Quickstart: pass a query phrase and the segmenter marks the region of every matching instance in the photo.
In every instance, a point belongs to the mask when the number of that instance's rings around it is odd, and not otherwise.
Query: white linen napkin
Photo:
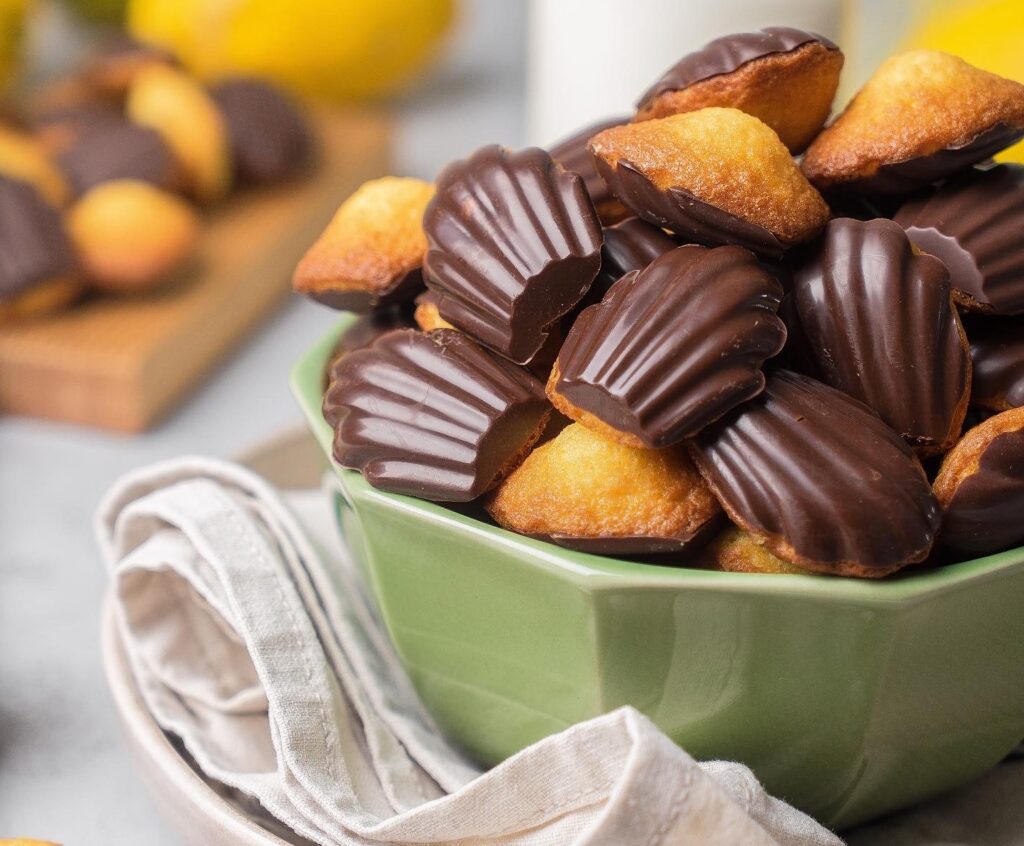
[[[418,700],[334,528],[327,495],[317,492],[286,498],[254,474],[236,465],[204,458],[183,458],[138,470],[118,482],[103,501],[97,519],[98,536],[112,579],[119,625],[144,701],[162,728],[178,736],[207,777],[249,795],[288,828],[315,844],[478,844],[658,846],[683,843],[800,846],[841,846],[841,840],[805,815],[766,793],[746,766],[726,762],[697,763],[636,710],[626,707],[548,737],[484,774],[446,742]]]

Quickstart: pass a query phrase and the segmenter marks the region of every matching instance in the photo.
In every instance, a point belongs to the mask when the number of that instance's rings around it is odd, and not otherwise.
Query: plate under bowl
[[[625,704],[636,706],[697,759],[734,759],[750,765],[769,790],[835,828],[849,826],[969,781],[1001,760],[1024,735],[1024,549],[875,582],[819,576],[722,573],[654,565],[575,552],[512,533],[451,508],[373,489],[355,472],[336,467],[341,484],[336,503],[339,525],[364,573],[402,660],[426,706],[447,733],[484,763],[494,763],[552,732]],[[332,434],[321,413],[324,369],[337,336],[353,318],[346,318],[293,368],[292,387],[318,441],[330,456]]]

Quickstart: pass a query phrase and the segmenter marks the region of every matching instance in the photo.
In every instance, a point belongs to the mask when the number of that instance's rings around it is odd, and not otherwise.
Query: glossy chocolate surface
[[[740,218],[698,198],[687,190],[675,187],[663,190],[654,185],[636,166],[625,160],[619,160],[614,167],[600,157],[594,157],[599,172],[612,191],[634,214],[655,225],[669,230],[685,241],[692,241],[709,246],[735,245],[747,248],[763,258],[778,259],[783,255],[784,245],[768,229]]]
[[[1021,544],[1024,540],[1024,470],[1024,429],[999,434],[989,442],[980,455],[977,470],[960,482],[944,513],[941,540],[944,546],[963,555],[972,557],[990,554]]]
[[[559,353],[556,391],[577,408],[589,412],[615,429],[635,436],[647,447],[660,448],[692,436],[742,402],[757,395],[764,388],[763,361],[782,350],[787,333],[776,313],[783,293],[778,281],[759,267],[751,253],[736,247],[709,249],[690,244],[665,253],[642,271],[633,271],[614,285],[601,303],[585,310],[574,323]]]
[[[601,226],[581,177],[554,164],[548,153],[534,147],[515,152],[491,145],[447,167],[438,178],[436,194],[427,208],[423,219],[428,248],[424,269],[426,285],[437,294],[440,316],[479,341],[516,362],[527,363],[540,351],[553,325],[574,307],[589,289],[600,266]]]
[[[242,184],[271,184],[285,180],[302,170],[311,155],[312,141],[308,126],[299,110],[284,93],[263,81],[245,78],[234,78],[220,81],[211,88],[211,94],[225,118],[237,177]]]
[[[969,308],[1012,314],[1024,312],[1024,166],[1003,164],[987,169],[973,169],[950,181],[931,195],[908,202],[899,210],[894,219],[905,228],[912,241],[923,251],[938,257],[947,265],[958,301]]]
[[[924,472],[908,445],[863,404],[820,382],[787,370],[773,372],[763,393],[699,435],[691,444],[695,461],[734,523],[763,538],[773,554],[809,569],[853,575],[882,576],[927,557],[940,524],[940,510]]]
[[[900,225],[883,219],[864,222],[842,217],[833,220],[795,272],[792,297],[801,349],[810,356],[810,372],[826,383],[864,402],[909,443],[926,451],[949,448],[958,437],[969,398],[970,382],[970,356],[958,315],[952,303],[948,271],[943,263],[932,256],[916,254]]]
[[[630,217],[613,225],[604,227],[601,254],[601,268],[592,286],[579,305],[584,307],[600,302],[612,285],[629,272],[646,268],[654,259],[680,245],[663,230],[636,217]]]
[[[128,179],[144,181],[165,189],[172,187],[175,181],[176,167],[171,151],[156,131],[122,120],[101,123],[79,133],[77,138],[58,156],[58,162],[73,192],[79,196],[96,185],[113,179]]]
[[[699,50],[686,56],[673,66],[641,96],[637,104],[638,111],[646,109],[661,95],[668,92],[682,90],[693,84],[718,75],[730,73],[749,62],[771,54],[788,52],[810,42],[820,43],[829,49],[838,50],[837,46],[821,36],[788,27],[770,27],[757,32],[731,34],[712,41]]]
[[[335,429],[334,456],[342,466],[360,470],[369,483],[384,490],[440,501],[470,501],[486,491],[538,434],[550,411],[540,382],[525,370],[483,349],[460,332],[442,329],[429,333],[399,329],[379,337],[370,346],[341,356],[333,366],[330,385],[324,399],[324,417]]]
[[[349,311],[359,314],[368,314],[376,310],[410,302],[424,290],[422,268],[414,268],[396,279],[383,288],[373,291],[368,291],[354,288],[346,290],[338,288],[330,290],[305,292],[306,296],[321,304],[335,309]]]
[[[987,159],[1024,137],[1024,130],[1002,124],[996,124],[962,146],[946,148],[931,154],[881,166],[872,176],[852,181],[836,187],[840,189],[881,195],[906,195],[930,186],[955,173]]]
[[[603,120],[587,126],[551,147],[548,152],[553,160],[567,170],[577,173],[584,181],[586,189],[602,219],[619,216],[626,213],[598,173],[592,156],[587,147],[590,138],[608,128],[629,122],[628,116]]]
[[[1024,406],[1024,318],[1005,318],[969,315],[964,322],[970,346],[973,368],[971,394],[971,403],[994,412]]]
[[[72,248],[62,226],[59,214],[30,185],[0,176],[0,299],[19,294],[33,285],[60,277],[72,271],[74,264]]]

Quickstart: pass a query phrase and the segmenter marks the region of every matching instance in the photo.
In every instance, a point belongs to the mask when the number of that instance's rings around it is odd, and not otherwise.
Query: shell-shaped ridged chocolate
[[[57,159],[75,195],[81,195],[99,183],[116,179],[130,179],[144,181],[164,189],[173,187],[176,177],[176,164],[169,148],[161,136],[153,130],[125,121],[112,121],[83,133]]]
[[[636,109],[643,111],[661,94],[686,88],[693,84],[715,76],[733,72],[746,63],[771,54],[788,52],[808,43],[816,41],[831,49],[838,49],[833,43],[820,36],[793,28],[783,27],[769,27],[758,32],[731,34],[713,40],[697,51],[686,56],[666,71],[639,99]]]
[[[629,272],[646,268],[654,259],[680,245],[663,230],[636,217],[630,217],[613,225],[604,228],[601,255],[602,259],[601,268],[589,291],[579,305],[584,307],[600,302],[612,285]]]
[[[980,134],[967,143],[957,147],[948,147],[928,155],[915,157],[904,161],[881,165],[873,175],[852,181],[840,186],[840,190],[882,196],[905,196],[933,185],[941,180],[987,159],[1015,143],[1024,136],[1024,130],[999,123]]]
[[[28,184],[0,176],[0,299],[15,295],[37,283],[54,279],[70,272],[75,264],[72,249],[62,226],[59,214]]]
[[[334,457],[343,466],[360,470],[369,483],[381,489],[439,501],[470,501],[484,492],[527,451],[539,434],[550,412],[541,384],[529,372],[482,349],[462,333],[443,329],[425,334],[414,330],[397,330],[384,335],[368,347],[345,354],[334,365],[324,404],[324,416],[335,430]]]
[[[677,248],[654,260],[645,270],[632,272],[615,284],[601,303],[582,312],[560,350],[557,365],[559,377],[553,389],[576,408],[592,414],[614,429],[633,436],[646,447],[660,448],[692,436],[742,402],[757,395],[764,387],[763,361],[781,351],[786,339],[785,327],[776,314],[783,292],[777,280],[762,269],[750,253],[738,247],[706,248],[691,245]]]
[[[600,266],[601,227],[581,177],[556,165],[547,153],[536,147],[514,152],[492,145],[446,167],[437,181],[437,192],[424,214],[424,229],[429,244],[423,273],[428,287],[437,293],[440,316],[479,341],[516,362],[527,364],[543,345],[550,327],[579,301],[588,290]]]
[[[743,219],[701,199],[685,189],[674,187],[663,190],[654,185],[633,163],[621,159],[614,168],[600,157],[594,157],[597,169],[614,194],[634,213],[652,223],[670,230],[683,241],[693,241],[710,246],[733,245],[744,247],[767,259],[781,259],[785,249],[781,241],[767,228]]]
[[[763,538],[773,554],[802,567],[835,574],[880,577],[927,557],[940,524],[940,510],[921,465],[907,444],[866,406],[844,394],[810,378],[788,371],[773,372],[763,393],[699,435],[690,445],[697,465],[734,523]]]
[[[907,232],[912,241],[923,251],[938,257],[947,265],[957,301],[968,308],[1006,314],[1024,313],[1024,166],[1003,164],[986,170],[974,169],[949,182],[929,196],[907,202],[894,218]]]
[[[972,365],[971,403],[994,412],[1024,406],[1024,318],[1001,318],[987,316],[967,317],[964,323],[970,346]]]
[[[585,127],[551,147],[549,153],[552,159],[566,170],[576,173],[583,179],[587,191],[599,213],[604,217],[610,204],[618,204],[616,200],[597,171],[593,158],[587,147],[588,140],[602,130],[629,122],[629,118],[624,116],[596,122]]]
[[[815,249],[795,271],[792,299],[802,345],[811,358],[811,373],[826,383],[864,402],[909,443],[926,453],[947,450],[959,436],[969,399],[971,370],[966,337],[952,298],[946,266],[933,256],[917,254],[899,224],[882,219],[863,222],[847,218],[831,220]]]

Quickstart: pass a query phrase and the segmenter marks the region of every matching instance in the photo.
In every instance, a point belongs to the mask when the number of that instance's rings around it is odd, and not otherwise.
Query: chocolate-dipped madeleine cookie
[[[412,300],[423,289],[422,266],[427,247],[422,223],[424,210],[434,193],[434,185],[412,178],[385,177],[366,182],[342,204],[325,230],[300,261],[293,275],[294,290],[330,307],[364,313],[376,308]]]
[[[630,271],[643,269],[661,255],[679,246],[663,229],[631,216],[613,225],[604,227],[601,254],[601,268],[590,289],[577,308],[586,307],[601,301],[611,286]]]
[[[802,175],[776,134],[761,121],[736,109],[706,108],[691,112],[604,130],[591,139],[590,145],[598,170],[613,192],[634,214],[683,238],[711,246],[730,244],[743,246],[766,258],[779,258],[785,249],[813,237],[829,219],[829,207]]]
[[[865,222],[840,217],[829,222],[823,235],[795,270],[792,293],[793,310],[800,325],[797,335],[814,376],[865,403],[923,455],[946,451],[958,439],[970,397],[971,365],[966,335],[953,303],[946,266],[934,257],[916,253],[901,226],[884,218]]]
[[[763,362],[783,348],[787,331],[776,314],[783,292],[777,280],[760,267],[751,253],[738,247],[707,248],[691,245],[676,248],[653,261],[644,271],[633,271],[614,284],[602,302],[585,310],[576,320],[560,351],[547,386],[548,394],[558,411],[611,438],[635,447],[661,448],[692,436],[740,403],[757,395],[764,388]]]
[[[1024,465],[1024,408],[1016,408],[996,415],[970,430],[946,457],[934,483],[935,493],[943,509],[943,519],[940,540],[944,547],[965,556],[982,556],[1024,543]]]
[[[396,329],[414,328],[414,322],[408,305],[381,308],[369,314],[361,316],[347,327],[339,336],[330,353],[324,374],[324,389],[329,385],[330,374],[334,364],[339,358],[347,353],[369,346],[378,338]]]
[[[770,27],[757,32],[732,34],[717,39],[681,59],[642,95],[637,106],[637,121],[658,118],[711,106],[736,108],[758,118],[774,130],[792,153],[799,153],[807,146],[827,120],[843,64],[843,55],[836,45],[821,36],[788,27]]]
[[[449,165],[438,178],[437,192],[424,214],[423,224],[429,246],[423,270],[427,286],[437,294],[439,313],[446,321],[515,362],[528,364],[537,354],[557,322],[581,300],[593,282],[600,265],[601,226],[581,177],[556,165],[548,154],[537,147],[514,151],[488,145],[468,158]]]
[[[720,507],[681,446],[663,450],[638,449],[610,440],[578,424],[570,424],[548,442],[538,447],[502,482],[485,505],[498,524],[510,530],[551,541],[562,546],[598,554],[623,555],[677,552],[686,548],[720,515]]]
[[[970,346],[972,366],[971,402],[974,406],[996,412],[1024,406],[1024,318],[1000,318],[988,316],[968,316],[964,322]]]
[[[59,309],[78,297],[83,287],[74,274],[74,261],[72,248],[63,230],[59,214],[29,184],[0,176],[0,325],[20,318],[40,315]]]
[[[523,460],[542,432],[550,412],[541,383],[525,370],[478,346],[463,333],[444,329],[428,333],[400,329],[379,337],[370,346],[341,356],[332,369],[330,385],[324,399],[324,416],[335,430],[334,457],[343,466],[360,470],[369,483],[381,489],[438,501],[469,501],[481,495]]]
[[[956,56],[933,50],[917,50],[896,55],[884,62],[835,121],[814,140],[803,158],[802,167],[811,182],[821,189],[837,189],[880,194],[908,194],[993,155],[1024,136],[1024,85],[975,68]]]
[[[869,408],[843,393],[810,378],[788,371],[777,371],[770,376],[763,393],[699,434],[689,445],[697,465],[733,522],[765,543],[771,553],[799,567],[832,574],[877,578],[927,558],[939,527],[940,510],[921,465],[908,445]]]
[[[956,301],[964,309],[989,313],[1016,314],[1024,312],[1024,167],[1013,164],[1002,164],[986,169],[972,168],[951,179],[933,193],[905,203],[894,217],[920,249],[941,259],[948,267]]]
[[[74,195],[79,196],[100,183],[118,179],[129,179],[147,182],[159,188],[173,189],[179,180],[179,174],[174,157],[161,135],[153,130],[125,121],[105,121],[89,130],[83,131],[58,155],[57,161]]]
[[[298,108],[283,91],[262,80],[247,78],[227,78],[212,86],[211,94],[224,116],[232,150],[236,178],[240,184],[263,185],[284,181],[300,172],[307,163],[312,150],[312,138],[305,120]]]
[[[727,572],[786,574],[811,574],[814,572],[799,567],[773,554],[768,548],[763,538],[755,536],[735,526],[730,526],[711,542],[702,557],[710,569]]]
[[[602,222],[606,224],[614,223],[628,216],[629,212],[612,194],[597,171],[592,157],[587,146],[590,138],[602,130],[627,123],[629,117],[623,117],[603,120],[589,125],[551,147],[549,153],[554,161],[567,170],[577,173],[583,180],[588,193]]]

